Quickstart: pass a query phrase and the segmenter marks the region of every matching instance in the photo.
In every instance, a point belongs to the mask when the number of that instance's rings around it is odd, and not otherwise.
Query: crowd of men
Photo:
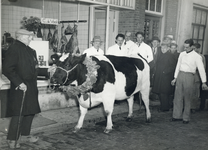
[[[136,42],[131,41],[131,32],[127,32],[124,34],[118,34],[115,39],[116,39],[115,44],[109,47],[106,52],[106,55],[110,55],[130,57],[135,57],[133,56],[138,55],[146,60],[150,67],[150,77],[151,89],[150,93],[151,93],[160,99],[160,108],[157,110],[163,112],[168,111],[173,109],[173,117],[169,120],[174,121],[181,121],[185,124],[189,123],[190,119],[190,113],[199,110],[203,110],[205,106],[205,101],[208,96],[208,88],[206,84],[207,80],[206,71],[205,73],[206,64],[205,57],[201,54],[200,47],[201,45],[198,43],[194,43],[192,39],[187,39],[184,43],[184,52],[179,52],[177,44],[172,35],[165,36],[162,43],[158,37],[153,37],[150,43],[144,43],[144,32],[138,32],[135,34],[136,38]],[[102,41],[100,36],[95,36],[91,43],[93,46],[82,53],[88,56],[104,55],[104,51],[100,48]],[[199,101],[200,97],[201,97],[200,107],[197,105]]]

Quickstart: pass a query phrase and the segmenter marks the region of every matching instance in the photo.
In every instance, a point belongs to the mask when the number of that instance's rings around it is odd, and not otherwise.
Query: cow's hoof
[[[127,122],[131,122],[133,119],[131,117],[127,117],[126,120]]]
[[[107,134],[111,132],[113,130],[111,129],[105,129],[104,132],[105,133]]]
[[[81,128],[75,127],[73,131],[71,132],[76,133],[79,131],[80,131]]]
[[[149,119],[146,119],[146,123],[151,123],[152,122],[151,118],[147,118]]]

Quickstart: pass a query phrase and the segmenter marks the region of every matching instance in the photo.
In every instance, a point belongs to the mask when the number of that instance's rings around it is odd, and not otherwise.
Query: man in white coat
[[[122,34],[118,34],[116,37],[116,44],[108,48],[107,52],[105,53],[108,55],[122,56],[126,56],[128,55],[127,50],[124,46],[124,44],[125,36]]]
[[[124,46],[126,48],[128,55],[131,55],[131,49],[134,44],[135,46],[135,44],[131,39],[131,32],[127,31],[126,31],[125,35],[125,39],[123,47]]]
[[[87,54],[87,56],[93,56],[100,55],[104,55],[104,52],[100,47],[102,43],[101,37],[99,36],[94,36],[93,40],[91,41],[92,47],[88,48],[89,49],[84,50],[83,54]]]
[[[142,32],[137,32],[135,35],[137,39],[136,45],[135,43],[131,48],[130,55],[136,55],[140,54],[149,64],[153,59],[153,55],[151,47],[143,42],[144,38],[144,33]]]

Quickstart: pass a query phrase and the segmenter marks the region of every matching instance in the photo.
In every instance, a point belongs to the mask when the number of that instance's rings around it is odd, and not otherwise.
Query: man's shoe
[[[188,121],[183,121],[183,124],[188,124],[190,122]]]
[[[8,140],[7,143],[10,149],[20,148],[20,144],[18,143],[17,142],[15,147],[15,141],[13,140]]]
[[[35,136],[21,136],[21,142],[27,142],[34,143],[38,141],[39,139],[39,137]]]
[[[182,121],[182,119],[171,118],[170,121],[173,122],[178,121]]]

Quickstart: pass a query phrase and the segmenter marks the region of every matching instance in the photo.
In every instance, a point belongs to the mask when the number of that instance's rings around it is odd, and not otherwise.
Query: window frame
[[[157,1],[158,0],[155,0],[155,6],[154,11],[151,11],[150,8],[150,4],[151,0],[145,0],[148,1],[148,9],[145,9],[145,13],[154,14],[154,15],[158,15],[162,16],[163,12],[163,6],[164,8],[163,4],[164,6],[164,2],[165,1],[161,0],[161,11],[159,12],[156,11],[157,5],[156,7]]]
[[[200,40],[201,46],[201,52],[203,55],[203,51],[205,39],[205,31],[207,26],[208,16],[208,10],[206,9],[200,8],[202,7],[193,6],[193,11],[194,9],[196,10],[196,14],[192,14],[195,15],[196,15],[195,18],[194,23],[192,18],[192,25],[191,23],[192,29],[192,39],[195,41],[197,41],[197,44]],[[201,12],[200,19],[200,23],[196,23],[197,17],[196,18],[197,14],[197,10],[204,11],[206,12],[205,24],[202,24],[202,14]],[[204,31],[202,36],[202,40],[200,37],[199,39],[200,28],[203,27],[203,31]],[[196,27],[198,32],[197,34],[197,38],[194,37],[195,34],[194,33]]]

